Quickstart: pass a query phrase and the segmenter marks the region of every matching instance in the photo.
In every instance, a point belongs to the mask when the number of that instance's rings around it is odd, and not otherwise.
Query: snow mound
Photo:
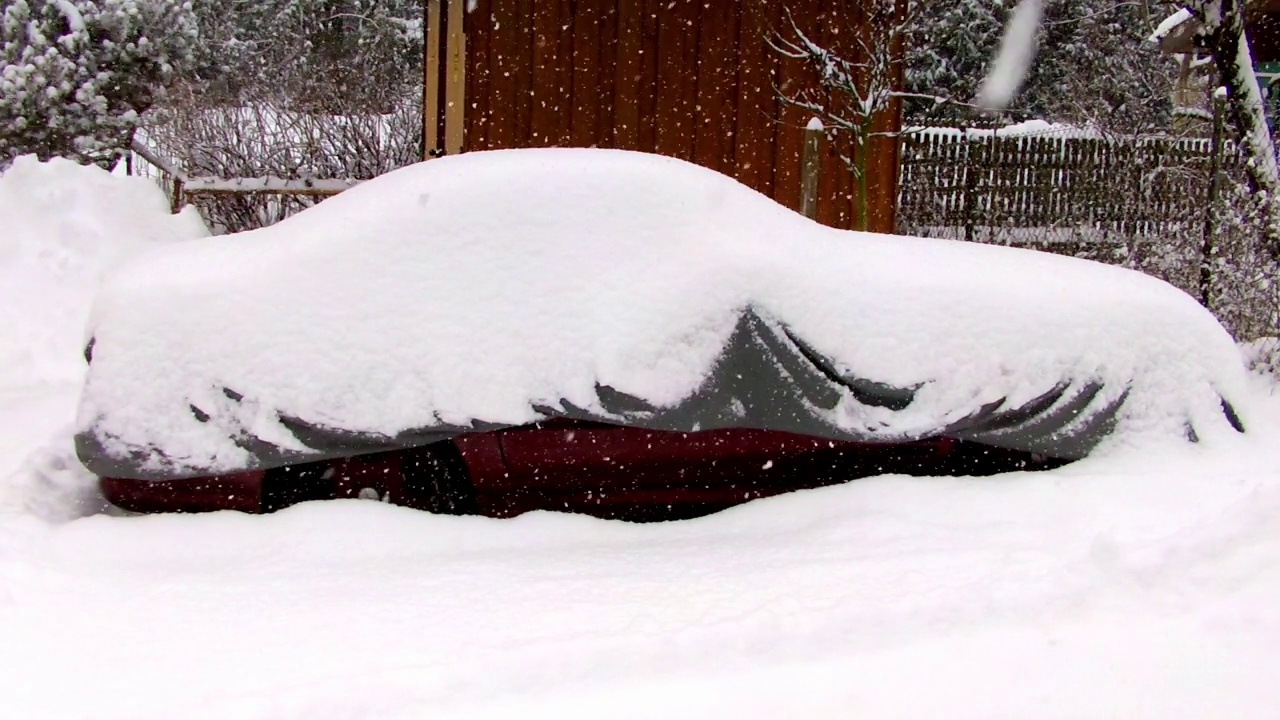
[[[1235,344],[1214,318],[1191,298],[1164,282],[1125,269],[1025,250],[948,241],[840,231],[821,226],[718,173],[670,158],[620,151],[553,149],[474,153],[430,161],[373,180],[269,228],[159,248],[109,277],[91,318],[95,345],[77,423],[91,455],[107,454],[145,475],[237,470],[263,463],[262,446],[306,457],[317,430],[366,441],[528,423],[550,415],[582,415],[641,424],[698,396],[749,319],[758,345],[791,338],[828,379],[830,402],[794,401],[794,408],[820,417],[833,434],[879,441],[924,436],[1003,409],[1054,417],[1064,430],[1114,410],[1115,438],[1212,436],[1227,427],[1223,402],[1240,403],[1246,378]],[[859,390],[905,392],[906,403],[868,401]]]
[[[45,383],[78,383],[84,374],[84,326],[99,279],[106,270],[160,241],[195,238],[208,234],[194,209],[171,216],[164,195],[150,179],[116,177],[98,167],[82,166],[64,158],[41,162],[32,155],[18,158],[0,177],[0,387],[22,387]]]

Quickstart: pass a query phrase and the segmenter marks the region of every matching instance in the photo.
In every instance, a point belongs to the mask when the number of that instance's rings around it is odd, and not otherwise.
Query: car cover
[[[89,370],[80,407],[77,450],[86,467],[102,476],[165,478],[223,473],[426,444],[456,436],[562,417],[681,432],[736,427],[785,431],[843,440],[894,443],[941,435],[1066,459],[1081,458],[1106,440],[1188,439],[1244,429],[1233,403],[1242,395],[1243,373],[1233,342],[1213,317],[1182,291],[1133,271],[1030,251],[957,242],[840,231],[818,225],[719,174],[670,158],[605,150],[523,150],[471,154],[434,160],[371,181],[270,228],[218,238],[177,243],[139,258],[110,277],[99,294],[90,327]]]

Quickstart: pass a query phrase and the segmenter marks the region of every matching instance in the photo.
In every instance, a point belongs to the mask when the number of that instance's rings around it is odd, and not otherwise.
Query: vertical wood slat
[[[468,38],[467,78],[465,150],[489,150],[488,130],[492,119],[490,104],[490,33],[477,31],[477,24],[485,22],[492,15],[491,0],[473,0],[475,8],[466,13],[464,30]]]
[[[462,152],[464,140],[465,110],[466,35],[463,31],[465,4],[468,0],[445,0],[447,12],[446,56],[445,119],[445,152],[451,154]]]
[[[643,80],[642,68],[643,62],[643,0],[618,0],[616,11],[616,45],[614,91],[614,146],[624,149],[641,150],[640,131],[640,97]]]
[[[574,9],[573,34],[573,82],[571,114],[571,144],[577,147],[589,147],[595,145],[598,126],[599,101],[600,11],[601,0],[577,0]]]
[[[534,50],[534,38],[528,30],[534,23],[534,5],[537,0],[518,0],[515,9],[516,13],[515,26],[523,29],[518,45],[512,53],[513,63],[511,70],[515,78],[515,93],[511,111],[513,115],[512,120],[515,126],[515,136],[520,146],[527,146],[531,144],[533,78],[534,68],[533,60]]]
[[[597,114],[596,145],[600,147],[617,147],[615,139],[615,129],[618,123],[616,115],[616,88],[618,53],[618,15],[617,0],[599,0],[601,3],[599,33],[600,42],[599,57],[598,85],[599,110]]]
[[[440,107],[441,43],[441,0],[426,0],[424,38],[423,159],[430,159],[441,148],[439,133]]]
[[[533,61],[531,84],[531,118],[528,143],[537,147],[554,145],[560,141],[560,125],[559,116],[563,109],[564,100],[560,94],[558,68],[561,60],[560,56],[559,27],[560,23],[559,4],[556,0],[537,0],[533,11],[531,40]]]
[[[656,152],[658,145],[658,86],[660,82],[660,55],[659,51],[660,37],[658,16],[665,4],[662,0],[643,0],[642,5],[641,32],[641,80],[638,92],[640,97],[640,121],[638,150]]]
[[[800,201],[800,166],[803,143],[803,129],[810,118],[808,113],[778,98],[776,102],[777,124],[775,150],[772,158],[774,171],[773,198],[787,207],[798,208]],[[777,78],[779,91],[786,96],[795,96],[806,84],[808,74],[800,61],[780,58]],[[793,17],[801,20],[816,16],[822,0],[798,0],[786,6]],[[785,14],[779,14],[775,32],[790,33]]]
[[[575,103],[578,99],[575,95],[575,76],[574,69],[576,0],[556,0],[558,16],[558,55],[560,59],[557,75],[558,100],[557,107],[557,125],[558,129],[556,145],[564,147],[573,146],[572,125]]]
[[[736,99],[734,163],[738,180],[772,197],[774,178],[772,158],[775,152],[775,126],[776,101],[772,87],[775,79],[778,62],[776,55],[764,40],[765,34],[775,23],[779,11],[776,2],[746,4],[742,9],[739,25],[738,43],[741,58],[738,70],[738,95]]]
[[[622,147],[688,159],[732,175],[791,206],[799,204],[800,154],[808,113],[782,105],[775,96],[775,85],[796,88],[813,80],[811,72],[800,63],[785,62],[765,43],[765,33],[778,31],[779,5],[753,0],[477,0],[487,10],[468,22],[469,61],[482,64],[468,75],[467,149],[554,145]],[[850,223],[852,181],[837,154],[847,149],[825,142],[819,206],[823,221],[842,227]],[[795,0],[790,8],[803,25],[815,21],[824,41],[844,40],[842,23],[854,22],[864,0]],[[883,193],[891,207],[896,199],[896,178]],[[889,155],[896,164],[896,146]]]
[[[489,23],[477,23],[477,32],[488,32],[490,40],[490,50],[488,60],[490,121],[488,131],[488,149],[500,149],[517,147],[516,125],[512,120],[510,110],[515,104],[516,80],[512,66],[520,44],[521,29],[515,25],[519,0],[492,0],[492,16]]]

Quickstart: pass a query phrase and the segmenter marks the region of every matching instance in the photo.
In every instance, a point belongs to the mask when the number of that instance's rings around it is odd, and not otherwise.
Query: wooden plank
[[[738,69],[738,96],[736,100],[734,163],[735,175],[743,183],[767,195],[772,196],[773,184],[777,102],[773,90],[773,83],[779,62],[776,53],[765,43],[765,37],[778,18],[778,4],[770,2],[752,2],[744,5],[739,25],[738,42],[740,57]]]
[[[557,126],[556,145],[567,148],[573,144],[572,123],[574,100],[574,71],[573,62],[575,42],[575,0],[557,0],[558,24],[558,48],[557,53],[559,60],[557,70],[556,112]]]
[[[899,167],[898,134],[901,129],[901,101],[895,98],[889,102],[887,109],[875,116],[872,123],[873,132],[881,134],[869,141],[868,183],[869,231],[890,233],[894,231]],[[907,0],[894,0],[895,22],[901,23],[905,17]],[[901,36],[894,40],[889,52],[896,57],[902,57],[905,51]],[[895,63],[896,77],[892,79],[893,87],[902,87],[901,63]]]
[[[641,82],[638,90],[640,101],[640,123],[637,149],[649,152],[657,152],[658,142],[657,138],[659,85],[660,31],[659,13],[663,5],[662,0],[644,0],[641,21]]]
[[[615,147],[615,130],[617,123],[615,112],[618,47],[618,27],[619,21],[617,0],[598,0],[601,4],[599,43],[599,85],[598,90],[599,108],[597,117],[596,144],[601,147]]]
[[[600,72],[599,61],[600,39],[600,0],[577,0],[574,10],[573,37],[573,88],[571,118],[571,145],[578,147],[589,147],[596,144],[600,106],[599,89]]]
[[[440,106],[441,49],[441,0],[426,0],[426,23],[424,39],[424,63],[423,160],[434,157],[442,146],[439,130],[441,117]]]
[[[511,71],[515,77],[515,87],[512,105],[510,109],[514,126],[513,133],[518,147],[527,147],[539,144],[532,142],[531,127],[534,62],[533,58],[535,38],[532,31],[534,19],[534,0],[518,0],[515,6],[515,26],[519,30],[516,38],[517,46],[512,50],[513,64]]]
[[[825,143],[819,187],[818,221],[829,226],[844,228],[853,228],[853,218],[855,186],[853,174],[845,161],[840,156],[842,152],[848,157],[853,148],[849,138],[841,136],[834,141]],[[815,38],[825,47],[847,58],[856,50],[850,31],[851,27],[857,28],[863,19],[859,0],[823,0],[819,6],[821,12],[812,19]],[[848,101],[841,90],[831,89],[824,94],[828,107],[839,107]]]
[[[515,23],[519,0],[492,0],[489,64],[489,100],[490,116],[488,136],[488,148],[493,149],[517,148],[516,125],[508,110],[513,106],[516,89],[516,79],[512,67],[520,46],[520,30]]]
[[[694,160],[700,165],[720,171],[731,172],[732,154],[733,149],[731,115],[735,112],[738,54],[736,50],[737,34],[736,19],[731,8],[739,7],[737,0],[721,0],[715,5],[709,5],[707,15],[697,27],[698,41],[696,66],[698,70],[695,92]]]
[[[688,141],[690,118],[684,95],[686,45],[689,45],[689,30],[678,11],[692,0],[673,0],[672,4],[662,6],[658,11],[658,71],[657,146],[653,151],[687,160],[691,157],[692,142]]]
[[[492,9],[490,0],[472,0],[475,4],[474,9],[466,13],[464,28],[468,39],[467,51],[466,150],[471,151],[489,149],[488,133],[491,117],[489,104],[490,94],[490,66],[489,59],[491,36],[489,19]]]
[[[531,119],[528,142],[536,147],[557,145],[560,141],[560,121],[559,114],[566,103],[559,85],[559,65],[567,60],[559,56],[560,42],[559,0],[536,0],[533,10],[532,25],[532,40],[533,64],[531,82]]]
[[[811,114],[779,99],[777,103],[777,132],[774,159],[774,178],[773,195],[774,199],[790,208],[798,208],[800,199],[800,166],[803,138],[803,130]],[[778,87],[781,94],[793,96],[807,87],[812,87],[813,77],[800,61],[781,59],[778,75]],[[818,12],[821,0],[798,0],[788,5],[800,29],[807,33],[813,30],[811,22]],[[790,29],[779,28],[781,32],[789,33]]]
[[[738,43],[743,5],[743,0],[731,0],[724,9],[715,12],[723,13],[726,32],[721,35],[722,47],[725,54],[725,62],[721,72],[723,105],[720,114],[719,130],[720,136],[720,149],[719,168],[722,172],[732,175],[736,164],[736,144],[735,137],[738,109],[738,68],[742,62],[742,56]],[[704,15],[710,12],[704,8]]]
[[[618,0],[616,10],[617,16],[616,59],[614,89],[614,146],[623,149],[640,150],[640,100],[643,84],[643,0]]]
[[[465,83],[466,61],[466,39],[463,29],[465,4],[468,0],[445,0],[447,13],[446,79],[445,94],[445,151],[449,154],[459,153],[463,150],[465,127]]]

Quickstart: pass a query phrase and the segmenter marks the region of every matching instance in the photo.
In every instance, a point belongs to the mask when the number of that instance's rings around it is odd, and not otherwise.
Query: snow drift
[[[0,177],[0,385],[79,382],[85,370],[82,355],[83,329],[99,277],[108,269],[160,241],[195,238],[208,234],[194,209],[173,217],[163,194],[150,179],[115,177],[100,168],[80,165],[62,158],[43,163],[32,155],[18,158]]]
[[[554,149],[476,153],[430,161],[373,180],[270,228],[162,248],[119,270],[105,285],[94,308],[92,360],[79,411],[78,449],[89,467],[101,474],[149,477],[203,474],[425,442],[472,430],[529,423],[548,416],[591,418],[656,428],[763,427],[853,439],[888,441],[944,434],[1067,457],[1084,455],[1103,438],[1210,438],[1237,423],[1230,406],[1241,397],[1245,374],[1231,338],[1195,300],[1165,283],[1125,269],[1024,250],[833,230],[810,221],[724,176],[674,159],[619,151]]]

